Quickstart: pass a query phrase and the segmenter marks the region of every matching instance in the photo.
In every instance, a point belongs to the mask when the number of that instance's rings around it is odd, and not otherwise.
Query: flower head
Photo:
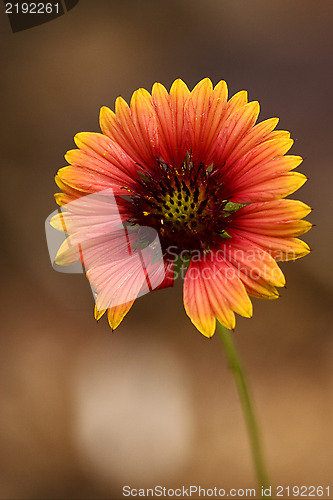
[[[114,112],[103,106],[99,117],[102,133],[80,133],[75,136],[76,149],[68,152],[65,157],[70,165],[59,170],[55,180],[62,191],[55,196],[59,205],[66,205],[87,195],[111,189],[122,223],[131,228],[150,227],[158,234],[162,253],[164,280],[158,279],[154,288],[172,285],[175,273],[175,264],[181,261],[186,269],[184,280],[184,304],[186,312],[196,327],[207,337],[214,335],[216,318],[230,330],[235,326],[235,312],[246,317],[252,316],[252,305],[248,295],[267,299],[279,297],[277,288],[285,285],[285,279],[276,262],[302,257],[309,252],[309,247],[297,237],[311,228],[311,224],[303,219],[311,209],[300,201],[284,199],[305,183],[307,177],[293,170],[302,162],[302,157],[286,155],[293,143],[288,132],[274,130],[279,120],[274,118],[255,124],[259,113],[259,102],[247,102],[247,92],[240,91],[228,100],[226,83],[222,80],[214,87],[209,79],[204,79],[190,92],[184,82],[178,79],[173,83],[169,92],[159,83],[154,84],[151,94],[142,88],[134,92],[129,106],[120,96],[116,101]],[[116,328],[139,294],[143,278],[138,279],[137,265],[112,258],[129,244],[111,231],[110,218],[101,220],[83,219],[72,211],[66,221],[73,229],[71,236],[74,247],[80,240],[75,238],[85,226],[85,240],[89,240],[89,260],[87,275],[97,294],[95,314],[98,319],[107,309],[110,326]],[[58,261],[65,264],[73,260],[73,248],[59,250]],[[132,251],[140,245],[141,231],[134,231],[130,245]],[[146,266],[154,274],[161,267],[153,256]],[[125,289],[116,304],[111,297]]]

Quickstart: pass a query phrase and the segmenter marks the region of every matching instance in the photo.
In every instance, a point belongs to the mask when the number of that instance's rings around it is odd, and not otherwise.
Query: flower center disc
[[[229,237],[226,230],[232,219],[232,214],[244,205],[229,202],[225,198],[223,182],[217,179],[220,169],[214,169],[213,165],[207,168],[202,164],[195,166],[192,162],[188,153],[180,169],[176,169],[159,160],[152,170],[139,173],[138,187],[135,194],[131,198],[131,210],[132,216],[129,221],[132,224],[153,227],[159,235],[163,251],[167,252],[168,247],[176,247],[180,252],[186,250],[190,252],[194,250],[207,251],[221,244],[222,238]]]

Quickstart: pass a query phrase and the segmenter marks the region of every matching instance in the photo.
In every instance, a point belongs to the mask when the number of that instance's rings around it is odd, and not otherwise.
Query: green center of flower
[[[208,251],[212,248],[220,246],[224,238],[230,237],[227,231],[234,213],[245,205],[234,203],[227,200],[223,182],[218,178],[219,170],[214,170],[213,164],[207,168],[202,164],[194,166],[188,154],[181,169],[174,169],[159,159],[154,169],[143,174],[140,170],[137,191],[131,198],[131,208],[132,216],[129,223],[152,227],[158,231],[163,250],[167,252],[168,247],[177,247],[180,252],[186,250],[190,252],[193,250]]]
[[[162,204],[157,211],[161,217],[162,225],[164,224],[178,228],[182,227],[186,227],[188,231],[197,232],[199,231],[207,216],[207,211],[205,208],[208,200],[204,198],[204,190],[197,187],[191,192],[188,186],[183,182],[179,190],[175,189],[172,194],[167,194],[162,200]]]

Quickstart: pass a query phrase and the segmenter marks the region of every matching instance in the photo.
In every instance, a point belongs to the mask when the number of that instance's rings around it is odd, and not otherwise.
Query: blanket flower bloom
[[[279,119],[272,118],[256,124],[259,111],[259,102],[248,102],[246,90],[239,92],[228,100],[226,82],[220,81],[216,86],[207,78],[199,82],[191,92],[180,78],[173,83],[169,93],[161,83],[154,83],[151,94],[142,88],[133,93],[129,107],[121,97],[116,100],[114,112],[103,106],[100,113],[101,133],[80,133],[75,136],[76,149],[69,151],[65,157],[69,165],[57,171],[56,181],[62,192],[55,195],[58,205],[66,205],[87,195],[112,189],[122,221],[130,227],[151,227],[158,233],[162,252],[165,277],[159,288],[173,284],[176,258],[186,262],[186,273],[184,279],[184,307],[193,324],[207,337],[214,335],[216,320],[229,329],[235,328],[235,313],[250,318],[252,314],[252,305],[249,296],[270,299],[278,297],[277,287],[284,287],[285,277],[276,262],[295,259],[307,255],[310,247],[297,237],[309,230],[312,225],[303,219],[311,210],[302,202],[284,198],[293,193],[305,183],[307,177],[293,170],[302,162],[301,156],[285,155],[294,143],[287,131],[274,131]],[[134,287],[135,272],[112,261],[116,241],[103,230],[95,242],[94,253],[99,258],[88,268],[87,277],[101,296],[106,288],[111,292],[116,287]],[[124,299],[121,304],[96,302],[95,315],[97,319],[107,310],[111,329],[117,327],[134,302]],[[68,252],[59,249],[58,263],[69,264]],[[133,276],[126,283],[126,274]]]

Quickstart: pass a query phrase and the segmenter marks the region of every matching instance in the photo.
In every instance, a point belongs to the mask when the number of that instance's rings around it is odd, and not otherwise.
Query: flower
[[[277,288],[285,286],[285,279],[276,261],[294,260],[307,254],[310,247],[297,237],[310,229],[311,224],[303,219],[311,210],[302,202],[284,198],[305,184],[306,176],[293,171],[303,160],[300,156],[286,155],[293,143],[288,132],[274,130],[279,120],[273,117],[255,125],[259,112],[259,102],[248,102],[246,90],[239,92],[228,100],[226,83],[221,81],[214,87],[207,77],[198,83],[191,92],[180,78],[173,83],[169,93],[161,83],[154,83],[151,94],[144,89],[135,90],[129,106],[120,96],[116,99],[115,112],[103,106],[100,113],[101,133],[80,133],[75,136],[76,149],[69,151],[65,157],[69,165],[59,170],[55,180],[63,192],[55,195],[59,205],[66,205],[87,195],[111,189],[122,221],[129,227],[151,227],[157,232],[162,250],[165,280],[156,287],[171,286],[174,279],[174,272],[180,260],[187,269],[184,279],[184,305],[186,312],[199,331],[209,338],[215,333],[216,319],[229,329],[235,328],[235,313],[250,318],[252,314],[252,305],[249,296],[269,299],[278,297]],[[97,261],[91,264],[86,275],[97,291],[95,314],[97,319],[108,309],[109,324],[113,329],[117,327],[134,302],[125,292],[118,304],[98,302],[98,296],[124,288],[135,288],[135,295],[139,293],[140,284],[131,266],[112,259],[112,254],[127,245],[110,234],[110,228],[102,224],[99,234],[92,246]],[[63,247],[58,256],[59,263],[67,263],[71,260]],[[156,265],[152,258],[147,267]]]

